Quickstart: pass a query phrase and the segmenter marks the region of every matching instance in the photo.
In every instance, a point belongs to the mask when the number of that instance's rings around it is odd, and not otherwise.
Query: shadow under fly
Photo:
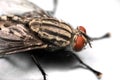
[[[31,51],[30,54],[34,61],[37,65],[40,70],[45,78],[45,80],[46,80],[46,74],[44,70],[42,69],[49,69],[47,70],[52,69],[58,69],[67,70],[76,68],[80,68],[80,67],[91,71],[96,75],[98,79],[100,79],[102,74],[102,73],[93,69],[82,61],[76,54],[70,51],[63,50],[53,51],[55,52],[50,52],[45,50],[44,52],[44,50],[40,51],[41,50],[34,50],[36,51]],[[79,65],[75,63],[79,62]]]

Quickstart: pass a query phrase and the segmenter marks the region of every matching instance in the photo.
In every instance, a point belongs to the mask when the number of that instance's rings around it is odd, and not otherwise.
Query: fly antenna
[[[110,33],[107,33],[100,37],[91,37],[86,34],[82,32],[81,32],[83,36],[86,36],[84,37],[91,41],[104,39],[107,38],[109,38],[111,36]]]
[[[92,46],[90,42],[95,40],[99,40],[103,39],[108,38],[110,37],[110,33],[107,33],[100,37],[91,37],[86,34],[82,32],[80,33],[85,37],[87,42],[92,49]]]
[[[91,41],[104,39],[107,38],[111,37],[110,36],[110,33],[107,33],[103,35],[104,36],[98,37],[90,38]]]

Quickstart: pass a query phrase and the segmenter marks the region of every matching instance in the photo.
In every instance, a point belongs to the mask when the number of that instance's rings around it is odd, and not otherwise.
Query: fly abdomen
[[[30,22],[30,26],[31,30],[32,30],[38,34],[38,36],[46,42],[50,44],[51,45],[57,46],[60,47],[64,47],[70,44],[70,43],[72,36],[72,28],[67,24],[63,22],[61,22],[55,19],[51,18],[49,19],[37,19]]]

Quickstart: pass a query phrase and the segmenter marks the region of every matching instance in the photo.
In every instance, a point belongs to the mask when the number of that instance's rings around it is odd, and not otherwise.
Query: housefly
[[[49,51],[53,51],[64,50],[69,47],[75,52],[81,51],[87,44],[91,47],[91,41],[97,40],[109,37],[110,36],[109,33],[97,38],[93,38],[89,36],[88,35],[85,28],[83,26],[79,26],[75,29],[69,24],[63,21],[59,20],[53,16],[51,16],[55,13],[56,9],[57,0],[54,0],[54,4],[55,6],[53,10],[54,11],[45,11],[37,6],[30,2],[28,2],[26,3],[32,5],[32,7],[30,11],[26,11],[22,13],[15,13],[9,12],[9,14],[5,12],[0,17],[0,53],[4,58],[4,55],[14,54],[15,53],[22,52],[39,49]],[[93,69],[82,61],[74,52],[72,55],[73,56],[86,68],[90,70],[94,73],[95,73],[98,78],[101,78],[102,73]],[[40,65],[40,63],[38,57],[37,57],[32,54],[30,54],[30,55],[39,69],[42,73],[44,80],[46,80],[46,74],[45,72]]]

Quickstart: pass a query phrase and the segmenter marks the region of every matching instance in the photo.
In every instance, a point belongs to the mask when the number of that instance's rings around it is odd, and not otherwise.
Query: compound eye
[[[86,33],[86,29],[82,26],[79,26],[76,28],[84,33]]]
[[[80,51],[85,45],[85,40],[82,36],[78,35],[74,38],[73,50],[78,51]]]

